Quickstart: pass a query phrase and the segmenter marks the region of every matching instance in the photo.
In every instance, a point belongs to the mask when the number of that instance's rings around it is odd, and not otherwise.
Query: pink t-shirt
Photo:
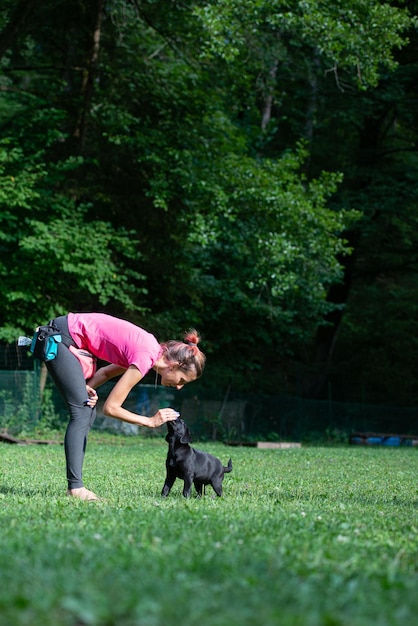
[[[100,359],[124,368],[135,365],[143,376],[147,373],[162,354],[161,347],[154,335],[127,321],[103,313],[68,313],[68,320],[69,331],[78,348],[86,349],[95,356]]]

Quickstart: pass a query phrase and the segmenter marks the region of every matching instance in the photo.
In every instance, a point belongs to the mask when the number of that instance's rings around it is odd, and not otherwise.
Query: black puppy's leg
[[[213,479],[212,480],[211,484],[217,496],[220,497],[222,496],[222,483],[223,479],[217,477]]]
[[[203,486],[201,482],[197,480],[194,480],[194,485],[196,489],[198,497],[202,497],[202,488]]]
[[[191,496],[192,485],[193,483],[192,476],[190,475],[185,475],[184,477],[184,481],[183,496],[187,498]]]
[[[173,472],[167,471],[167,473],[164,485],[161,494],[162,497],[167,497],[176,479],[176,474]]]

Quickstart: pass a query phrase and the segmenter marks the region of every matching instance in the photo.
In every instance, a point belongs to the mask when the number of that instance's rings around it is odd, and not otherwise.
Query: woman
[[[70,418],[64,440],[68,486],[67,495],[85,500],[98,500],[97,495],[83,486],[82,469],[88,433],[96,416],[96,405],[98,397],[95,389],[112,378],[120,376],[105,402],[103,409],[105,415],[133,424],[155,428],[175,419],[179,414],[171,408],[159,409],[152,418],[136,414],[124,408],[123,404],[132,388],[152,369],[161,377],[161,385],[178,389],[200,377],[205,365],[205,356],[198,347],[200,337],[194,329],[187,333],[183,342],[173,340],[160,344],[154,336],[143,329],[125,320],[99,313],[70,313],[52,321],[60,331],[63,340],[58,346],[57,357],[46,363],[49,372],[69,408]],[[80,354],[87,352],[109,364],[94,372],[84,375]]]

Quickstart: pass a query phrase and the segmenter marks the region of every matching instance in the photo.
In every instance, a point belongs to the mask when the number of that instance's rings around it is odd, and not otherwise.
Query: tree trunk
[[[105,0],[97,0],[95,16],[95,22],[92,37],[92,43],[83,76],[81,91],[83,98],[83,105],[79,115],[74,133],[74,137],[78,141],[79,153],[83,153],[85,144],[87,132],[87,123],[94,91],[94,82],[97,72],[97,68],[100,44],[101,32]]]
[[[269,79],[267,85],[267,94],[264,103],[262,115],[261,125],[261,129],[265,130],[271,118],[271,114],[273,102],[273,97],[275,86],[277,73],[279,62],[276,60],[271,68],[269,72]]]

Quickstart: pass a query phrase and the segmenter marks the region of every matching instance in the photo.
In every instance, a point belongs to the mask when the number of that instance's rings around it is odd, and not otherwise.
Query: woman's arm
[[[131,365],[125,372],[113,388],[105,402],[103,409],[104,415],[118,419],[133,424],[154,428],[160,426],[166,422],[174,420],[178,417],[178,413],[171,408],[161,409],[151,418],[134,413],[123,408],[123,404],[132,388],[142,379],[142,375],[136,366]]]
[[[124,373],[126,369],[114,364],[110,364],[99,369],[88,381],[88,385],[93,388],[96,388],[105,383],[109,380]]]

